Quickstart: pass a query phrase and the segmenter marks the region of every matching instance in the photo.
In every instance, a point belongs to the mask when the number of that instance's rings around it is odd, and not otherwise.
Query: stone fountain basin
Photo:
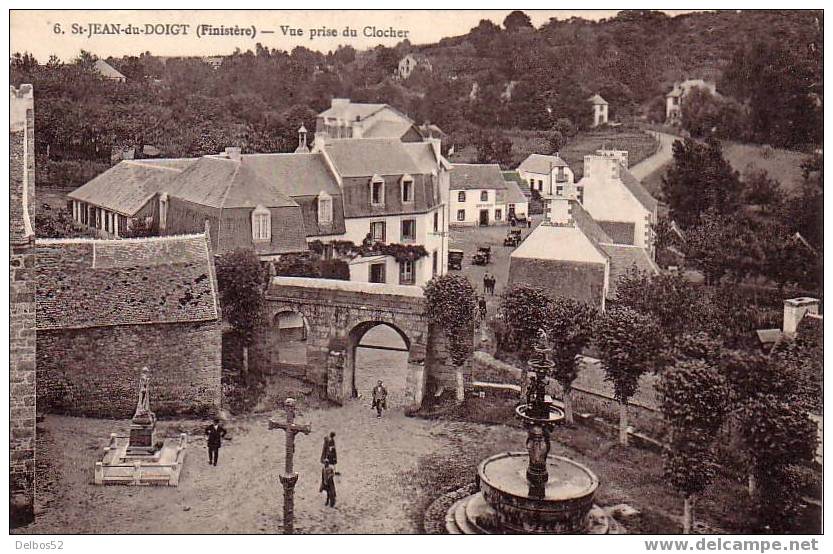
[[[530,404],[522,404],[516,407],[515,412],[516,416],[526,424],[551,425],[562,423],[566,417],[564,410],[551,404],[547,406],[548,411],[547,418],[539,418],[528,415],[528,413],[531,409]]]
[[[593,496],[600,483],[595,474],[583,465],[567,458],[551,455],[547,457],[547,470],[550,477],[542,490],[532,491],[526,477],[529,460],[527,452],[507,452],[490,457],[482,461],[478,467],[478,473],[481,491],[486,502],[495,510],[502,526],[511,532],[526,533],[582,533],[587,527],[588,514],[593,506]]]

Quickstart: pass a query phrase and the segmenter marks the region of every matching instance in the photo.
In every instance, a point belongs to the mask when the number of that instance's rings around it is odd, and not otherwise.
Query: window
[[[466,195],[465,191],[462,191],[458,192],[458,202],[466,202]]]
[[[401,223],[401,240],[404,242],[411,242],[416,240],[416,219],[403,219]]]
[[[327,192],[323,191],[318,194],[318,222],[321,224],[331,224],[333,220],[333,201],[331,196]]]
[[[401,190],[402,200],[403,203],[412,203],[414,200],[414,182],[412,176],[405,174],[402,179],[402,186]]]
[[[386,264],[383,262],[379,263],[374,263],[370,264],[369,269],[369,282],[374,283],[385,283]]]
[[[488,191],[481,191],[480,197],[480,201],[483,202],[487,202],[488,200]]]
[[[556,186],[556,195],[558,196],[562,196],[563,194],[563,186]]]
[[[558,169],[557,178],[557,182],[565,182],[566,180],[566,176],[564,167],[559,167]]]
[[[501,221],[502,219],[502,210],[500,209],[496,209],[494,213],[494,220],[497,221]]]
[[[160,195],[159,206],[159,222],[160,230],[166,229],[168,206],[168,197],[167,193]]]
[[[465,210],[458,210],[457,213],[457,221],[465,221]]]
[[[372,205],[384,205],[384,187],[385,183],[383,179],[378,175],[374,175],[371,181],[371,186],[370,197]]]
[[[538,188],[539,192],[542,191],[543,191],[543,180],[538,180]]]
[[[438,253],[439,252],[435,251],[432,254],[432,275],[436,275],[438,271]]]
[[[400,263],[400,277],[399,275],[400,284],[405,285],[412,285],[415,283],[414,274],[414,262],[409,260],[405,260]]]
[[[583,194],[584,188],[585,187],[581,186],[577,188],[577,196],[579,203],[583,203]]]
[[[438,232],[439,226],[439,212],[435,212],[433,218],[433,230],[434,232]]]
[[[271,213],[268,209],[261,205],[258,205],[252,213],[252,237],[253,241],[271,241]]]
[[[386,237],[385,221],[378,221],[376,222],[370,222],[370,233],[371,237],[374,242],[380,242],[384,244]]]

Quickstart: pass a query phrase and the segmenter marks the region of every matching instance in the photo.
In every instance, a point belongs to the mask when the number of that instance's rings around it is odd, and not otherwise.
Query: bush
[[[329,260],[321,260],[319,264],[320,278],[350,281],[350,276],[349,265],[344,260],[336,259]]]

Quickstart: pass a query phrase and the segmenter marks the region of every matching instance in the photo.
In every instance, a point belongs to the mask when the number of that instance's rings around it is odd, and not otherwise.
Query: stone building
[[[609,105],[607,101],[598,94],[595,94],[589,98],[588,101],[592,106],[592,127],[596,127],[608,123],[608,111]]]
[[[135,392],[141,368],[148,367],[151,371],[154,411],[159,414],[208,414],[219,409],[221,401],[221,315],[209,238],[207,234],[113,240],[85,239],[41,239],[37,241],[37,390],[39,411],[99,417],[129,418],[135,408]]]
[[[31,522],[34,517],[36,416],[35,265],[35,237],[34,233],[35,211],[34,91],[29,84],[10,88],[10,139],[9,256],[10,278],[9,303],[10,325],[9,333],[10,467],[9,493],[10,497],[10,522],[13,527]]]

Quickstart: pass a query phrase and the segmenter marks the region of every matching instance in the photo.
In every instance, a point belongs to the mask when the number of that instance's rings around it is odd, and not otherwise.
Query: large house
[[[621,157],[609,155],[604,153],[584,156],[584,175],[575,188],[583,193],[579,199],[583,207],[613,241],[619,244],[637,246],[647,250],[652,258],[654,254],[654,235],[653,226],[657,220],[657,202],[635,177],[626,168]]]
[[[191,159],[124,161],[69,194],[74,221],[96,229],[102,237],[130,236],[139,226],[161,235],[193,233],[209,227],[213,253],[220,254],[239,248],[253,248],[263,260],[275,259],[284,254],[308,251],[308,242],[350,241],[357,245],[422,245],[428,255],[406,260],[365,248],[362,254],[351,260],[351,279],[362,281],[421,284],[446,270],[447,252],[449,165],[440,154],[439,140],[409,143],[394,139],[329,139],[321,136],[310,152],[267,154],[241,154],[240,148],[227,148],[224,153]],[[352,267],[364,263],[368,268]]]
[[[685,98],[693,88],[701,88],[707,90],[713,95],[717,94],[716,88],[716,84],[702,79],[688,79],[679,83],[674,83],[672,89],[666,96],[666,123],[671,124],[680,124],[682,117],[682,106]]]
[[[654,274],[658,273],[658,268],[645,249],[636,246],[616,243],[593,219],[574,197],[552,197],[550,204],[550,212],[547,220],[537,227],[510,256],[509,283],[524,283],[544,288],[553,294],[578,300],[604,310],[608,301],[615,299],[617,285],[620,278],[633,269]]]
[[[337,139],[344,138],[393,138],[406,142],[419,142],[424,140],[423,134],[408,116],[387,104],[363,103],[354,103],[344,98],[332,98],[331,107],[317,115],[315,135],[317,141],[320,137]]]
[[[564,196],[565,188],[574,183],[574,174],[566,162],[557,155],[530,154],[517,168],[517,172],[523,180],[529,183],[530,190],[539,192],[541,196]],[[581,201],[581,191],[579,191],[579,200]]]
[[[478,225],[483,226],[511,222],[513,218],[527,215],[528,201],[516,182],[505,180],[498,164],[460,164],[453,164],[450,176],[450,215],[452,225]]]

